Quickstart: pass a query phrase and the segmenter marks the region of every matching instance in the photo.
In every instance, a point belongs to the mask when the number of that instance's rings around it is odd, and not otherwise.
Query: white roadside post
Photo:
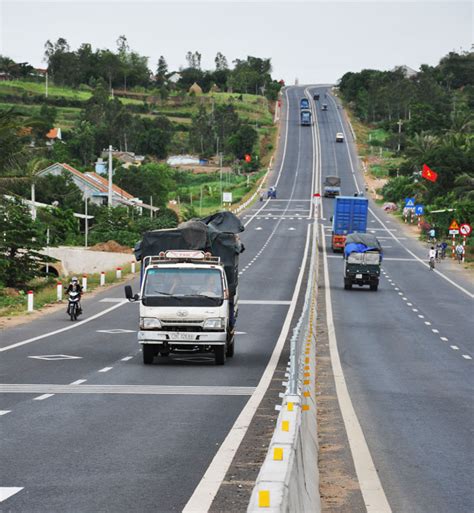
[[[105,272],[102,271],[100,274],[100,286],[105,286]]]
[[[62,282],[58,281],[57,284],[57,301],[59,302],[63,301],[62,300],[63,289]]]
[[[82,286],[83,292],[86,292],[87,290],[87,275],[83,275],[82,280]]]
[[[117,279],[121,279],[122,275],[122,269],[119,267],[117,267],[116,272],[116,277]]]
[[[32,290],[29,290],[27,293],[27,311],[29,312],[33,312],[34,308],[34,295]]]
[[[134,261],[132,261],[131,264],[131,273],[134,274],[136,273],[136,266]]]

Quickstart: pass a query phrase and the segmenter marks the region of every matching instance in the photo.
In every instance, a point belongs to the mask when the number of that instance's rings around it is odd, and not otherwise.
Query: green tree
[[[0,196],[0,233],[4,235],[0,236],[0,254],[4,256],[0,260],[0,280],[5,286],[14,287],[24,286],[32,279],[42,275],[41,268],[43,263],[47,261],[54,261],[38,252],[43,248],[39,238],[38,224],[32,220],[28,207],[17,201]]]
[[[242,125],[235,133],[230,136],[228,141],[230,150],[236,158],[240,159],[244,158],[245,154],[252,154],[255,145],[258,139],[258,134],[256,130],[252,127],[248,125]]]

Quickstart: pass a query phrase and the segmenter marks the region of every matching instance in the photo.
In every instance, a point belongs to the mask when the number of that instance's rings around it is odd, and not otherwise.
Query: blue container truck
[[[348,196],[337,196],[335,200],[334,212],[332,220],[332,247],[333,251],[343,251],[347,235],[355,232],[362,233],[366,233],[367,227],[368,205],[368,199],[364,197]]]
[[[300,108],[301,110],[305,109],[305,110],[310,108],[309,101],[307,98],[302,98],[300,101]]]
[[[311,126],[311,111],[307,110],[302,110],[300,114],[301,124],[303,126]]]

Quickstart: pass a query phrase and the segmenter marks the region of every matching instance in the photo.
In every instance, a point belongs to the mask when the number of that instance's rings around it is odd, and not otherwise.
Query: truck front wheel
[[[371,283],[370,286],[370,290],[373,291],[377,291],[378,289],[378,282],[374,282],[376,283]]]
[[[215,358],[215,364],[218,365],[224,365],[226,360],[226,345],[220,345],[222,346],[217,346],[214,348]]]
[[[154,359],[155,353],[153,346],[144,344],[143,346],[142,344],[143,363],[147,365],[152,364]]]
[[[234,356],[235,338],[235,334],[233,330],[232,331],[227,333],[226,355],[228,357],[232,357]]]
[[[345,290],[349,290],[352,289],[352,283],[350,279],[346,278],[344,280],[344,288]]]

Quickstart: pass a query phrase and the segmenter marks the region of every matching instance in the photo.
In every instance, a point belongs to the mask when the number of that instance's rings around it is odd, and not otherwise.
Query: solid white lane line
[[[455,345],[450,345],[451,349],[455,350],[459,350],[459,347]]]
[[[78,380],[77,380],[71,383],[70,385],[79,385],[88,381],[85,379],[80,379]]]
[[[239,305],[243,304],[248,305],[289,305],[293,302],[291,301],[290,301],[268,300],[239,300]]]
[[[114,368],[112,367],[107,367],[100,369],[98,372],[104,373],[109,371]]]
[[[38,396],[32,399],[34,400],[38,400],[39,401],[44,400],[53,396],[55,394],[45,394]]]
[[[128,361],[134,358],[132,357],[134,356],[128,356],[123,358],[122,357],[121,361]]]
[[[77,328],[85,324],[103,316],[112,311],[128,303],[129,302],[121,302],[123,303],[118,303],[84,320],[74,323],[72,323],[66,327],[35,337],[0,348],[0,352],[4,352],[42,339],[73,329]]]
[[[217,492],[222,483],[236,453],[245,435],[259,405],[263,398],[268,388],[277,365],[288,334],[301,287],[308,254],[310,234],[310,224],[307,228],[306,242],[299,274],[296,283],[291,303],[286,316],[280,335],[277,341],[269,362],[261,378],[257,387],[238,417],[210,464],[206,472],[182,511],[182,513],[204,513],[208,511]]]
[[[14,495],[23,489],[25,487],[0,487],[0,503],[4,501],[10,497]]]
[[[472,357],[466,354],[463,354],[462,357],[468,360],[472,360]]]
[[[330,353],[338,400],[346,429],[356,471],[367,513],[391,513],[391,509],[382,486],[363,432],[354,409],[347,387],[340,359],[336,336],[332,310],[328,264],[325,237],[321,236],[321,241],[323,248],[323,254],[326,313]],[[320,175],[320,189],[322,184]],[[321,216],[323,214],[321,204]]]
[[[355,411],[348,391],[339,355],[332,312],[332,301],[330,291],[328,265],[326,256],[326,243],[322,236],[324,255],[323,259],[324,267],[325,297],[330,353],[337,395],[347,434],[360,487],[368,513],[391,513],[391,509],[386,497],[371,455],[366,440]]]
[[[0,416],[6,415],[7,414],[11,412],[11,410],[0,410]]]
[[[126,394],[135,395],[187,395],[234,396],[238,395],[249,396],[255,391],[255,387],[239,386],[179,386],[157,385],[68,385],[46,384],[0,384],[0,389],[1,393],[29,393],[48,392],[34,399],[41,400],[56,394],[108,394],[122,395]]]

